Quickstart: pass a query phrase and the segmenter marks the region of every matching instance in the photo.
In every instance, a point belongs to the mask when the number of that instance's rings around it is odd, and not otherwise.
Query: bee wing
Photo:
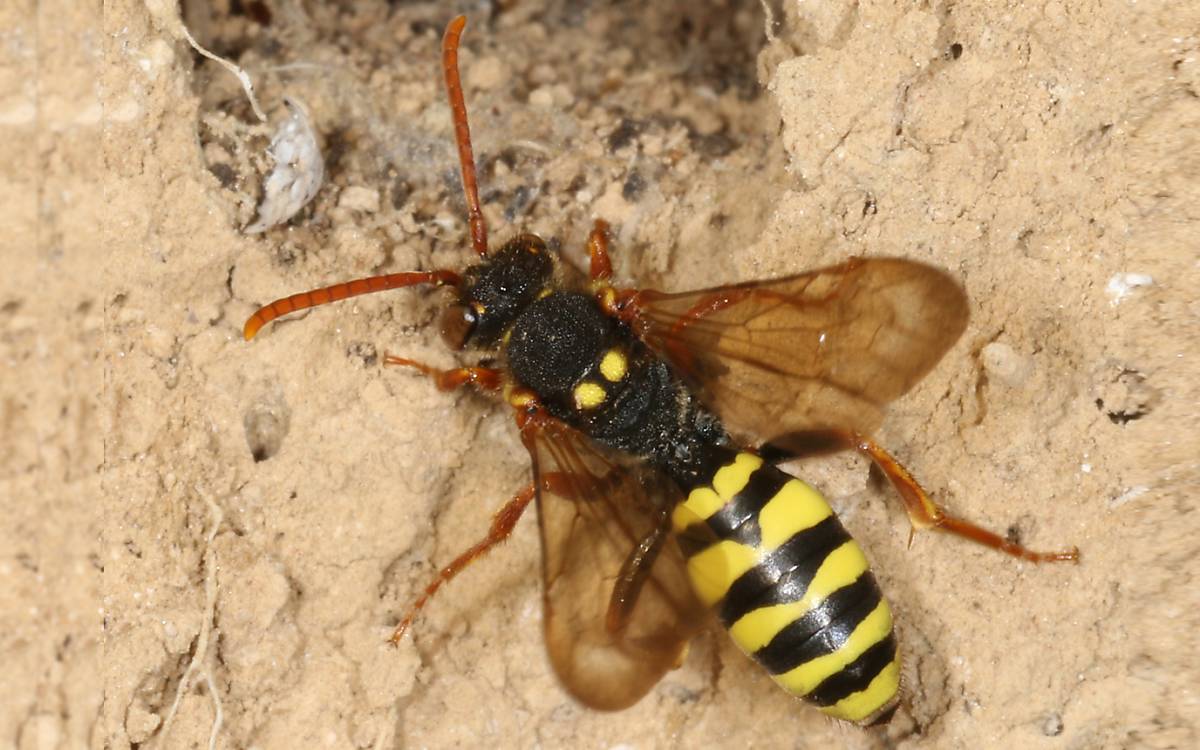
[[[880,425],[884,405],[905,393],[935,365],[964,331],[968,316],[966,296],[957,282],[941,270],[908,259],[859,259],[798,275],[691,292],[670,294],[644,289],[633,298],[634,326],[644,341],[669,360],[706,403],[738,436],[786,445],[788,436],[836,427],[870,434]]]
[[[533,461],[543,556],[545,639],[552,664],[563,685],[581,703],[599,710],[618,710],[636,703],[666,672],[681,663],[689,639],[705,623],[706,610],[693,595],[681,555],[673,541],[665,537],[670,511],[680,494],[673,482],[648,467],[627,461],[562,423],[546,417],[538,426],[522,432]],[[666,541],[646,556],[637,553],[658,530]],[[620,581],[636,581],[636,586],[620,586]],[[617,587],[630,596],[613,595]]]

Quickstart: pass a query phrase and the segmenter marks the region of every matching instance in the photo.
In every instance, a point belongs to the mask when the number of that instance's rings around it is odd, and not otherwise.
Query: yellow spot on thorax
[[[575,387],[574,394],[575,403],[577,408],[583,410],[596,408],[603,403],[606,397],[606,393],[603,387],[596,383],[588,381],[584,381]]]
[[[604,354],[599,366],[599,369],[603,377],[607,380],[614,383],[623,379],[627,373],[627,359],[623,352],[616,349],[611,349]]]

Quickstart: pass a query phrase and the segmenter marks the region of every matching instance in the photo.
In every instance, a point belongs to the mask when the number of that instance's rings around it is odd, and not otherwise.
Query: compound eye
[[[477,316],[474,310],[467,306],[460,303],[455,303],[444,309],[440,323],[440,333],[445,343],[454,350],[459,350],[463,349],[474,330],[477,320]]]

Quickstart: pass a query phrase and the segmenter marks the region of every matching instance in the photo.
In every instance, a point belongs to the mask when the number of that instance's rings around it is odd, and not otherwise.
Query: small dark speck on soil
[[[607,144],[610,151],[616,151],[631,143],[644,129],[644,123],[630,118],[623,118],[616,129],[609,135]]]
[[[708,158],[718,158],[726,156],[734,150],[738,144],[736,140],[722,132],[697,137],[693,140],[695,151]]]
[[[645,180],[639,171],[635,170],[630,173],[622,187],[622,196],[627,202],[634,203],[640,198],[646,186]]]
[[[355,341],[347,346],[346,353],[349,358],[358,360],[365,367],[372,367],[378,360],[378,354],[375,346],[369,342]]]
[[[224,189],[233,189],[237,179],[236,171],[229,165],[225,163],[217,163],[209,165],[209,170],[218,180]]]

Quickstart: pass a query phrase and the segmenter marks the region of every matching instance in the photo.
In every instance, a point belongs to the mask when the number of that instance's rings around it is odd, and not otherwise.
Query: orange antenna
[[[452,271],[438,270],[427,272],[394,273],[358,279],[292,295],[275,301],[258,309],[245,323],[243,333],[245,340],[250,341],[261,328],[275,319],[292,312],[330,303],[350,297],[403,287],[430,283],[439,286],[447,285],[458,286],[461,278]]]
[[[458,65],[458,51],[460,39],[466,24],[466,17],[461,15],[453,19],[448,25],[443,38],[443,68],[455,132],[468,211],[468,217],[473,248],[481,256],[486,256],[488,250],[486,221],[483,216],[479,199],[475,166],[465,103]]]

